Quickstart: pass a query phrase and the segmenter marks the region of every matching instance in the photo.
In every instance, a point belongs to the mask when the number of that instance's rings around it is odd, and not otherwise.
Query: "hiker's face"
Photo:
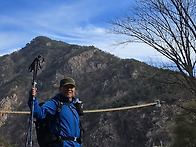
[[[61,94],[66,97],[71,98],[74,96],[75,92],[75,87],[72,85],[65,85],[67,86],[63,86],[59,88]]]

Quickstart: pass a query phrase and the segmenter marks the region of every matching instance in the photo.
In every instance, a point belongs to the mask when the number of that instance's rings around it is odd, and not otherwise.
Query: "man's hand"
[[[36,94],[37,88],[32,88],[29,92],[29,99],[32,100],[33,100],[33,98]]]
[[[33,88],[31,89],[32,93],[32,96],[35,96],[36,94],[37,88]]]

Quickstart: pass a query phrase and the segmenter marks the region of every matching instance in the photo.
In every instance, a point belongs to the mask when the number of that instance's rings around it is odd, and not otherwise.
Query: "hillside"
[[[28,73],[28,67],[37,55],[42,55],[45,60],[42,69],[38,71],[38,98],[39,102],[48,100],[58,92],[59,81],[65,76],[70,76],[75,79],[77,87],[76,97],[78,97],[84,102],[84,110],[110,108],[142,104],[152,102],[158,99],[165,102],[161,108],[153,106],[144,108],[120,111],[115,112],[93,113],[87,114],[81,118],[85,129],[84,147],[144,147],[150,147],[154,145],[160,145],[160,141],[166,146],[171,146],[173,140],[174,116],[180,109],[177,105],[178,100],[182,100],[187,97],[191,98],[191,95],[184,89],[178,85],[167,83],[168,79],[172,80],[171,71],[167,70],[159,69],[133,59],[121,59],[100,50],[92,46],[84,46],[72,45],[59,41],[52,40],[46,37],[39,36],[34,39],[23,48],[11,54],[0,57],[0,102],[1,110],[16,110],[29,111],[27,104],[28,96],[28,92],[31,87],[32,79],[32,73]],[[19,147],[24,146],[26,137],[29,116],[18,114],[3,114],[0,118],[0,140],[7,141]],[[37,147],[36,137],[34,135],[34,146]]]

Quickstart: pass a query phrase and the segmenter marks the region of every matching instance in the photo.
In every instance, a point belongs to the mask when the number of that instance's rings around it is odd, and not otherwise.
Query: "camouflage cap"
[[[76,86],[75,83],[74,79],[70,78],[71,77],[67,77],[63,79],[60,81],[60,87],[62,87],[68,85],[73,85],[75,87]]]

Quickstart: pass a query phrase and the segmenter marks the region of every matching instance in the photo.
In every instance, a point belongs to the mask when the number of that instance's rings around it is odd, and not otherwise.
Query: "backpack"
[[[53,135],[50,133],[47,121],[47,117],[43,119],[36,119],[35,123],[35,127],[37,138],[38,143],[40,147],[48,147],[49,145],[50,144],[61,140],[60,139],[58,136]],[[54,99],[59,102],[58,103],[57,111],[55,117],[59,118],[59,115],[61,110],[63,106],[63,103],[57,98],[52,98]],[[80,116],[84,114],[82,109],[78,109],[80,108],[79,107],[81,108],[81,105],[80,107],[77,101],[75,104],[74,104],[79,115]],[[80,121],[80,139],[84,133],[84,130],[81,123]],[[45,103],[43,102],[39,104],[41,106]],[[59,132],[61,131],[60,124],[59,125]],[[82,143],[81,141],[80,143]]]

